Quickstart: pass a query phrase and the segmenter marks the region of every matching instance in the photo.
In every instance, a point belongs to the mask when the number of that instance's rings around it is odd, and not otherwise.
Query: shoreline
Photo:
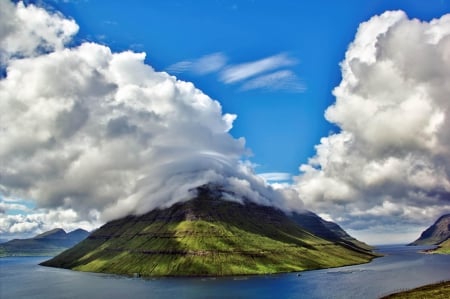
[[[450,298],[450,280],[444,281],[428,284],[414,288],[403,291],[392,293],[382,297],[379,299],[405,299],[434,298],[438,299],[443,298]]]
[[[337,266],[333,267],[315,268],[308,269],[297,271],[298,270],[290,271],[284,271],[268,273],[255,273],[231,274],[219,275],[215,274],[207,275],[193,275],[195,274],[187,275],[142,275],[139,273],[125,274],[109,272],[93,271],[86,271],[68,268],[59,267],[43,265],[46,261],[43,261],[37,265],[44,267],[60,269],[73,271],[81,273],[90,273],[97,274],[112,275],[125,278],[133,278],[146,280],[157,279],[171,278],[175,279],[179,278],[208,279],[231,278],[245,278],[258,277],[271,276],[291,274],[299,274],[310,271],[333,269],[341,268],[359,265],[370,264],[373,260],[386,256],[382,254],[375,253],[373,257],[366,262],[362,263],[354,263]]]

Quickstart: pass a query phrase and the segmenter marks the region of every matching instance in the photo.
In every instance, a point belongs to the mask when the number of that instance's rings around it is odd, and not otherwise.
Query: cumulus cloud
[[[325,111],[326,119],[340,127],[342,132],[322,138],[320,144],[316,146],[316,155],[300,167],[301,173],[296,179],[296,188],[307,206],[317,211],[327,213],[347,227],[358,230],[366,229],[376,222],[391,228],[400,224],[412,224],[427,225],[439,215],[450,210],[450,111],[450,14],[428,22],[422,22],[416,19],[409,19],[402,11],[391,11],[375,17],[360,25],[354,40],[350,45],[341,64],[342,82],[332,91],[337,101]]]
[[[236,115],[222,113],[221,105],[197,89],[192,83],[180,81],[165,72],[158,72],[144,62],[145,54],[130,52],[113,53],[108,47],[94,43],[85,43],[70,47],[63,47],[68,41],[67,24],[76,24],[32,5],[26,6],[21,3],[15,5],[2,2],[12,16],[23,10],[33,17],[16,19],[13,25],[25,32],[3,34],[0,40],[4,53],[13,53],[9,45],[14,44],[20,55],[6,56],[6,76],[0,80],[0,129],[2,136],[0,140],[0,196],[36,200],[37,208],[58,213],[74,213],[73,223],[99,217],[104,221],[132,213],[140,214],[157,207],[163,207],[191,198],[196,187],[209,183],[220,185],[226,198],[238,201],[243,196],[256,202],[284,207],[284,194],[268,186],[262,178],[256,176],[249,165],[240,161],[247,153],[244,139],[235,139],[229,133]],[[35,23],[36,16],[44,20],[56,35],[51,38],[38,38],[32,46],[20,42],[29,43],[23,36],[38,34],[24,31],[33,29],[27,22]],[[25,216],[3,216],[2,221],[33,224],[10,226],[10,230],[33,230],[37,226]],[[0,28],[4,28],[9,19],[0,18]]]
[[[30,6],[26,7],[21,1],[15,5],[9,1],[0,1],[0,17],[1,21],[0,34],[0,39],[2,43],[0,51],[0,62],[4,62],[11,57],[18,56],[33,56],[46,51],[61,50],[65,44],[71,40],[72,36],[78,32],[78,25],[72,20],[70,20],[58,14],[50,14],[45,11],[34,6]]]

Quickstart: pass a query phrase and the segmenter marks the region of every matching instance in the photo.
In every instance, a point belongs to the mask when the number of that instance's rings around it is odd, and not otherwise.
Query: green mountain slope
[[[200,189],[198,197],[162,210],[155,210],[141,216],[129,216],[106,224],[97,230],[81,243],[41,265],[59,267],[83,271],[102,272],[130,275],[137,273],[144,276],[213,276],[274,273],[333,267],[367,262],[376,256],[372,253],[353,250],[348,247],[328,241],[313,235],[300,227],[280,210],[248,202],[244,205],[239,203],[215,199],[207,188]]]
[[[450,214],[447,214],[440,217],[435,223],[425,230],[417,240],[409,245],[437,245],[441,243],[450,238]]]
[[[370,251],[374,248],[352,237],[343,230],[340,226],[333,222],[324,220],[316,214],[309,211],[305,211],[305,213],[291,213],[290,218],[300,226],[306,230],[319,237],[330,241],[347,245],[352,247],[357,250]]]
[[[28,239],[16,239],[0,244],[0,256],[53,256],[73,246],[85,238],[90,234],[87,231],[80,229],[75,230],[67,234],[63,229],[57,228]]]

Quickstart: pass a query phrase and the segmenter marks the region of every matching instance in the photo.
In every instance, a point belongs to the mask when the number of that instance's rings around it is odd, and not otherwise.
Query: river
[[[261,276],[216,278],[168,278],[150,279],[130,278],[104,274],[86,273],[39,266],[40,262],[46,259],[41,257],[16,257],[0,258],[0,299],[16,298],[43,298],[47,299],[58,298],[197,298],[353,298],[377,298],[392,292],[450,279],[450,255],[434,255],[417,253],[422,247],[399,246],[379,246],[378,251],[386,255],[366,264],[330,269],[318,270],[296,273]]]

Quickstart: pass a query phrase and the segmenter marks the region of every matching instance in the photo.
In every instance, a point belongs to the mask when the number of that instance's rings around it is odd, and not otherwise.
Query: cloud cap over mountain
[[[115,54],[106,46],[88,42],[72,47],[65,46],[79,28],[74,21],[65,19],[60,14],[51,14],[35,6],[2,2],[2,13],[10,18],[0,18],[0,28],[7,28],[0,35],[6,75],[0,82],[0,130],[2,134],[0,141],[0,194],[4,197],[36,200],[38,208],[72,210],[80,219],[99,218],[107,220],[133,213],[144,213],[156,207],[166,206],[192,197],[191,189],[210,182],[219,184],[238,195],[259,203],[283,206],[284,196],[266,184],[263,179],[256,176],[249,165],[241,160],[247,153],[244,138],[236,139],[229,134],[236,115],[223,113],[220,104],[196,88],[192,83],[180,81],[164,72],[158,72],[144,62],[146,54],[127,51]],[[22,36],[35,36],[33,44]],[[27,14],[28,18],[22,18],[20,14]],[[40,24],[34,27],[29,24]]]

